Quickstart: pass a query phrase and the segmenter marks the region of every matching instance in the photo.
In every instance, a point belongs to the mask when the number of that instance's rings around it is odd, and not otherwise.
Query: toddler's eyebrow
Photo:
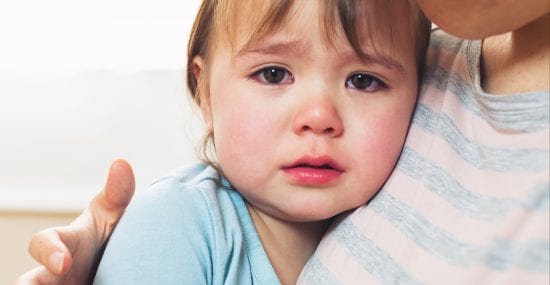
[[[258,45],[250,44],[245,46],[237,52],[237,57],[246,56],[244,55],[251,54],[277,55],[281,56],[293,54],[294,55],[302,55],[307,53],[310,49],[310,45],[304,41],[296,40],[297,41],[281,42],[277,42],[272,44]],[[348,54],[346,54],[342,57],[348,60],[359,60],[366,64],[373,64],[380,65],[390,70],[394,70],[400,73],[404,73],[404,68],[402,64],[391,56],[387,54],[379,52],[364,52],[363,54],[359,55],[353,51]]]
[[[354,53],[350,56],[358,58],[362,61],[367,64],[377,64],[383,66],[388,69],[397,71],[401,73],[405,72],[403,65],[398,61],[391,56],[387,54],[378,52],[366,53],[362,53],[364,54],[358,55]]]
[[[261,45],[254,45],[249,44],[244,46],[237,54],[237,56],[242,56],[246,54],[253,53],[263,54],[278,55],[299,54],[303,54],[309,49],[309,45],[302,41],[296,40],[298,41],[280,42],[271,44]]]

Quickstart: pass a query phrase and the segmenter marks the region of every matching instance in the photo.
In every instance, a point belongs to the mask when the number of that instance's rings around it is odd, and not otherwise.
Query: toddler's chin
[[[295,222],[318,222],[330,220],[335,216],[337,216],[341,212],[326,211],[326,209],[305,209],[300,209],[285,213],[281,216],[279,218],[290,221]]]

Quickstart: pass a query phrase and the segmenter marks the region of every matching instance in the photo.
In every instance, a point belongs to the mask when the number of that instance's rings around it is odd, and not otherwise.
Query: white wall
[[[195,160],[193,147],[202,131],[199,116],[191,111],[183,80],[187,39],[199,0],[97,0],[93,1],[71,0],[19,0],[15,1],[0,1],[0,228],[3,236],[0,245],[0,284],[12,284],[16,276],[35,264],[25,250],[33,232],[47,227],[66,224],[75,217],[87,203],[91,196],[103,186],[109,164],[113,159],[121,157],[130,161],[134,167],[139,191],[155,178],[178,166]]]
[[[0,245],[0,284],[12,284],[16,276],[35,264],[25,250],[33,232],[46,227],[66,224],[78,214],[88,201],[103,185],[110,162],[119,157],[128,159],[134,167],[139,191],[155,178],[178,166],[195,160],[194,147],[202,129],[198,115],[193,112],[188,100],[183,79],[188,35],[199,0],[97,0],[93,1],[71,0],[18,0],[14,1],[0,1],[0,228],[3,236]]]
[[[199,1],[163,0],[154,1],[118,0],[81,1],[77,0],[20,0],[16,1],[0,1],[0,211],[73,211],[82,209],[90,197],[102,187],[109,164],[115,158],[125,158],[135,167],[138,189],[142,189],[155,178],[178,166],[195,160],[194,146],[202,131],[198,112],[193,111],[184,84],[184,70],[188,35]]]

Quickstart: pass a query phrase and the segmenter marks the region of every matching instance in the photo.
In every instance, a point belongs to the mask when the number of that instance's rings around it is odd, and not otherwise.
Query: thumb
[[[96,218],[101,213],[106,213],[108,221],[116,223],[133,197],[135,189],[135,178],[131,167],[127,161],[121,159],[117,159],[111,165],[104,190],[98,194],[90,204],[90,210]]]

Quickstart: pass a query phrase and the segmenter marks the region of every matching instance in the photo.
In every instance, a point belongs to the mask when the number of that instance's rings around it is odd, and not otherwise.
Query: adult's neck
[[[486,38],[483,42],[482,48],[481,67],[482,87],[486,93],[496,94],[514,94],[528,92],[549,90],[550,66],[550,36],[548,30],[550,23],[550,13],[512,32]]]
[[[283,285],[292,284],[296,284],[298,277],[306,263],[315,250],[326,230],[330,224],[331,220],[318,221],[314,222],[293,222],[284,220],[274,217],[259,210],[247,203],[247,207],[264,248],[275,271],[280,280]]]

